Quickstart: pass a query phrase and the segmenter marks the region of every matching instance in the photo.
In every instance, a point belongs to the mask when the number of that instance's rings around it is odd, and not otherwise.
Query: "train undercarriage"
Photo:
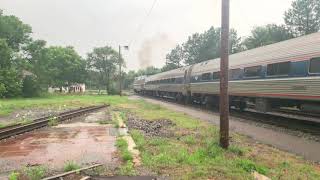
[[[275,98],[249,97],[235,96],[229,95],[229,102],[230,108],[234,108],[243,111],[246,109],[253,109],[256,111],[264,113],[278,110],[285,109],[293,111],[299,111],[303,112],[308,113],[320,114],[320,103],[316,102],[301,100],[283,99]],[[184,95],[180,92],[153,91],[139,91],[138,94],[156,97],[170,99],[183,104],[198,104],[208,109],[213,108],[219,108],[219,96],[211,94],[187,93],[187,95]]]

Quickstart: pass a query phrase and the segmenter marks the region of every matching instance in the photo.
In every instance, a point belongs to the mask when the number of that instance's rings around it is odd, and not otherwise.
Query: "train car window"
[[[197,76],[193,76],[192,79],[193,82],[198,82],[200,78],[196,75]]]
[[[250,67],[244,68],[244,76],[247,77],[259,77],[261,75],[262,67],[263,66],[252,66],[254,67]]]
[[[220,71],[218,72],[213,72],[213,76],[212,74],[213,80],[217,80],[220,79]]]
[[[242,70],[240,69],[233,69],[229,71],[229,75],[230,79],[235,80],[236,79],[240,79],[241,78]]]
[[[309,74],[310,73],[320,73],[320,57],[316,58],[314,58],[310,60]]]
[[[201,80],[204,81],[210,81],[212,76],[211,77],[211,73],[204,73],[203,75],[202,73]]]
[[[280,63],[268,64],[267,67],[267,75],[269,76],[284,75],[288,75],[290,71],[290,62],[282,62]]]

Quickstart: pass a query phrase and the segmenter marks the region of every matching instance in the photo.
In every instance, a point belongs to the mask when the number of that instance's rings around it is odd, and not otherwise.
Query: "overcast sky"
[[[95,47],[108,45],[117,49],[119,44],[131,46],[129,51],[123,51],[128,69],[138,69],[149,65],[153,65],[159,67],[163,66],[165,62],[165,56],[176,44],[186,41],[188,36],[196,32],[202,32],[206,30],[211,26],[220,27],[220,5],[221,0],[157,0],[155,5],[149,17],[146,18],[147,14],[153,3],[153,0],[0,0],[0,8],[4,10],[4,13],[17,16],[26,23],[31,25],[33,29],[33,37],[36,39],[43,39],[47,41],[49,45],[59,45],[63,46],[72,45],[83,57]],[[284,11],[290,7],[292,0],[231,0],[231,27],[236,29],[241,36],[247,36],[253,27],[270,23],[283,23],[283,17]]]

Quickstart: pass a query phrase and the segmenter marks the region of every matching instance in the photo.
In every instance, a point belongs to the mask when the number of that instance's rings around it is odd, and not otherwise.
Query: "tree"
[[[208,30],[201,34],[196,33],[191,36],[189,36],[188,40],[183,45],[184,57],[183,55],[185,64],[189,65],[193,64],[198,63],[212,59],[218,58],[220,55],[220,39],[221,29],[212,27]],[[241,44],[241,38],[238,37],[237,32],[236,30],[232,29],[230,31],[230,52],[231,54],[239,52],[243,50]]]
[[[5,40],[1,39],[0,40],[0,97],[12,97],[19,96],[21,93],[21,81],[19,77],[19,73],[12,67],[11,57],[12,59],[12,52]]]
[[[99,72],[100,80],[100,84],[104,84],[108,93],[111,93],[111,84],[110,80],[112,79],[115,72],[119,63],[123,64],[123,58],[121,57],[119,62],[119,56],[117,51],[108,46],[104,46],[106,47],[95,48],[94,47],[93,52],[89,53],[87,59],[89,69]]]
[[[76,52],[73,47],[60,47],[49,47],[46,51],[45,58],[41,60],[41,64],[45,66],[46,73],[45,75],[48,79],[49,85],[53,86],[57,86],[61,87],[67,84],[78,83],[84,82],[84,79],[86,75],[86,63]]]
[[[311,33],[318,32],[320,28],[320,1],[318,0],[294,0],[296,1],[292,2],[292,7],[287,11],[285,13],[284,17],[285,23],[291,30],[295,35],[296,36],[306,35]]]
[[[161,72],[161,71],[160,69],[153,66],[150,66],[145,69],[141,69],[137,72],[137,76],[148,76],[156,74]]]
[[[9,47],[13,50],[17,52],[18,52],[23,44],[25,44],[31,40],[30,35],[32,31],[31,27],[29,25],[25,24],[18,18],[14,16],[9,16],[3,15],[3,11],[1,9],[0,12],[0,38],[5,39]]]
[[[280,26],[275,24],[267,24],[269,25],[256,27],[251,31],[251,35],[247,38],[245,39],[243,43],[246,48],[247,49],[251,49],[267,45],[286,40],[290,39],[294,37],[293,35],[285,26],[281,25]]]
[[[172,49],[170,53],[166,55],[166,62],[165,66],[160,70],[165,71],[166,71],[174,69],[181,67],[182,67],[182,63],[184,59],[184,54],[183,47],[179,45],[178,45],[173,49]]]
[[[0,39],[0,69],[5,69],[9,67],[11,67],[11,62],[12,52],[7,43],[4,39]]]

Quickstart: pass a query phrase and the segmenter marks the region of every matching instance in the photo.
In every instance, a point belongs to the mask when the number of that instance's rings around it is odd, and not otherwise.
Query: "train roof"
[[[265,46],[253,49],[230,55],[229,58],[229,69],[234,69],[268,64],[273,63],[291,61],[307,60],[311,58],[320,56],[320,32],[288,40]],[[220,70],[220,58],[210,60],[193,65],[192,74],[199,74],[207,72],[216,72]],[[160,73],[147,77],[146,81],[151,81],[164,79],[169,78],[184,77],[184,71],[191,66],[186,66],[184,67],[165,72]]]
[[[184,67],[183,67],[176,69],[160,73],[150,76],[145,80],[147,81],[151,81],[164,79],[171,78],[183,77],[184,75],[185,70],[186,70],[191,66],[186,66]]]
[[[229,56],[229,69],[233,69],[263,65],[274,63],[290,61],[294,61],[307,60],[311,58],[320,56],[320,32],[288,40],[265,46],[250,50],[245,51],[235,54]],[[193,69],[192,74],[198,74],[206,72],[216,72],[220,70],[220,58],[215,59],[196,64],[194,65]]]

